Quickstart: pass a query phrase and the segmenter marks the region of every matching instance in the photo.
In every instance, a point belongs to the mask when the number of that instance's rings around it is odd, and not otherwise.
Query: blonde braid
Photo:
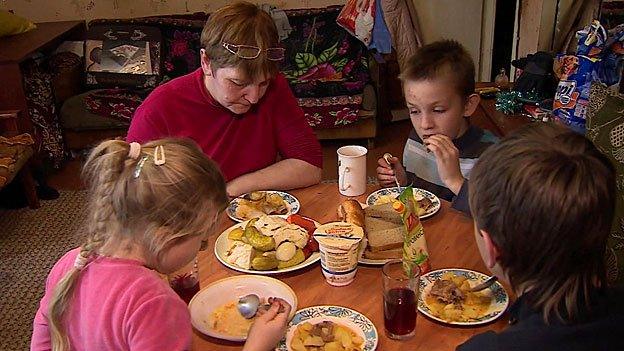
[[[83,169],[83,177],[90,181],[91,199],[90,210],[91,214],[88,229],[88,239],[81,247],[79,255],[85,262],[106,243],[111,229],[107,227],[115,213],[112,201],[112,195],[124,166],[124,162],[129,152],[129,145],[122,141],[109,141],[101,144],[92,151]],[[52,351],[64,351],[70,349],[70,343],[63,326],[63,316],[72,298],[76,280],[79,276],[80,270],[84,267],[73,267],[59,282],[55,288],[49,305],[48,318],[52,347]]]

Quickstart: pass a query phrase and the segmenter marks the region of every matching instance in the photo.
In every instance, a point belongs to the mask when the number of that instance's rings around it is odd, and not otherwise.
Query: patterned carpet
[[[33,319],[44,290],[45,280],[54,263],[68,250],[79,245],[78,231],[84,219],[86,203],[86,191],[62,192],[59,199],[52,201],[42,201],[40,209],[0,210],[0,350],[29,350]]]

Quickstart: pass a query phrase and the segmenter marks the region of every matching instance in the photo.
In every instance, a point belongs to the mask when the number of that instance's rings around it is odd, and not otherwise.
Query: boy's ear
[[[471,116],[475,111],[480,101],[480,97],[479,94],[474,93],[467,97],[466,103],[464,107],[464,116]]]
[[[200,61],[203,73],[207,76],[212,76],[211,62],[207,55],[206,54],[205,49],[200,49]]]
[[[489,269],[493,268],[497,264],[499,256],[500,256],[500,252],[498,248],[487,231],[483,230],[479,230],[483,238],[485,253],[487,257],[483,257],[484,262]]]

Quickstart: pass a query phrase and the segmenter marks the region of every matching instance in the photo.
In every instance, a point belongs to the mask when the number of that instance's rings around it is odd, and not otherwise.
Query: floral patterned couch
[[[282,42],[288,52],[281,69],[305,113],[308,122],[316,131],[319,139],[336,138],[364,138],[372,140],[376,132],[376,95],[370,79],[369,56],[366,47],[336,24],[335,20],[340,10],[340,5],[321,9],[286,10],[293,32]],[[203,12],[191,15],[179,15],[150,17],[133,19],[95,20],[89,23],[90,28],[101,26],[152,26],[160,29],[161,41],[154,52],[158,55],[153,65],[158,75],[157,80],[143,80],[129,85],[127,79],[115,84],[108,81],[101,85],[96,76],[87,71],[87,84],[101,89],[93,89],[69,99],[61,107],[61,121],[67,146],[71,149],[81,149],[100,139],[113,136],[125,135],[135,110],[154,87],[176,77],[189,73],[199,67],[200,34],[207,17]]]

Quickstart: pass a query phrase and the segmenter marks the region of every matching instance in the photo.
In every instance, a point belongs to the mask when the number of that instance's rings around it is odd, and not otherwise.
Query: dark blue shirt
[[[624,350],[624,291],[620,289],[615,289],[595,295],[593,306],[581,322],[565,325],[553,317],[550,324],[545,324],[541,312],[532,310],[526,302],[526,298],[520,297],[510,309],[510,326],[500,334],[490,331],[475,336],[463,344],[457,347],[457,351],[485,351],[494,350],[517,351],[548,351],[552,350],[573,351],[589,350],[593,351]]]

